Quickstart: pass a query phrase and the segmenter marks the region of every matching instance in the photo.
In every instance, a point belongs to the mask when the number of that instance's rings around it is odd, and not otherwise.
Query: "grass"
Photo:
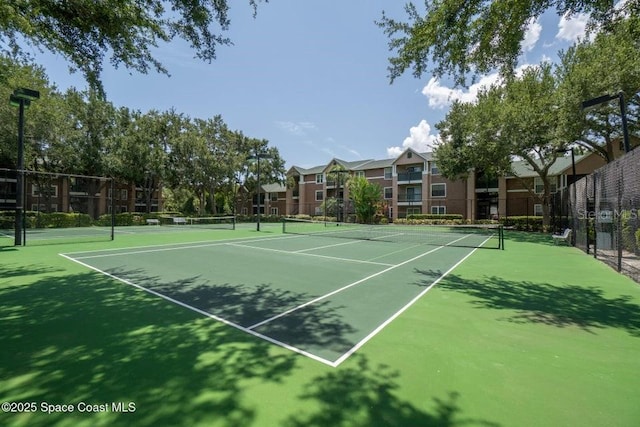
[[[640,286],[574,248],[552,246],[549,239],[518,233],[507,233],[506,251],[479,250],[342,365],[332,368],[290,352],[98,274],[56,255],[60,252],[141,245],[140,237],[124,236],[113,242],[0,248],[0,401],[35,402],[40,410],[30,413],[0,413],[1,426],[354,426],[635,426],[640,418],[640,388],[636,379],[640,368]],[[143,236],[147,244],[203,239],[203,233]],[[426,286],[438,272],[432,271],[427,260],[416,266],[416,286]],[[42,414],[41,403],[76,405],[73,413]],[[256,232],[242,227],[234,232],[213,232],[206,237],[255,236]],[[79,402],[108,405],[108,412],[79,412]],[[111,402],[135,403],[135,412],[120,413],[112,411]],[[278,234],[277,228],[265,228],[261,235]]]

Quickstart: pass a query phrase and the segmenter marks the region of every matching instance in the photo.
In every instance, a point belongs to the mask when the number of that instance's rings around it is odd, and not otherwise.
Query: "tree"
[[[345,212],[344,195],[343,197],[345,186],[349,179],[349,174],[346,168],[341,164],[335,161],[334,163],[330,168],[327,174],[327,181],[333,183],[335,186],[335,193],[334,197],[327,200],[323,203],[324,207],[325,215],[330,216],[335,216],[338,221],[343,221]]]
[[[613,141],[621,138],[622,128],[619,104],[614,101],[600,106],[585,114],[578,108],[582,101],[606,94],[616,94],[623,91],[630,134],[637,134],[640,129],[640,36],[640,16],[635,16],[621,21],[611,28],[611,32],[598,34],[593,41],[581,41],[560,54],[561,61],[558,70],[558,75],[561,82],[561,98],[566,106],[562,110],[570,114],[564,118],[564,125],[567,132],[566,141],[574,141],[583,148],[597,153],[608,162],[614,160]]]
[[[175,139],[182,129],[184,118],[173,111],[161,112],[153,110],[144,114],[138,111],[131,111],[122,107],[117,114],[117,130],[118,134],[114,139],[114,154],[112,158],[112,168],[116,176],[125,181],[135,183],[142,191],[147,213],[151,213],[153,192],[164,182],[167,175],[167,149],[171,140]]]
[[[70,62],[72,69],[81,71],[92,88],[102,92],[101,74],[106,54],[111,54],[110,62],[115,66],[123,65],[138,72],[147,73],[152,68],[167,75],[167,69],[153,56],[152,49],[177,38],[184,39],[195,51],[196,58],[211,62],[216,56],[216,46],[221,45],[231,45],[231,40],[215,30],[215,25],[221,33],[229,28],[229,2],[225,0],[210,1],[206,0],[109,0],[95,1],[73,0],[66,1],[46,0],[11,0],[0,8],[0,48],[7,52],[25,55],[28,50],[23,43],[61,55]],[[255,13],[260,0],[248,0]]]
[[[408,23],[393,19],[384,14],[378,24],[389,38],[389,50],[395,52],[388,68],[391,81],[403,74],[407,69],[412,68],[414,76],[419,77],[428,72],[433,72],[436,76],[451,75],[457,84],[465,85],[467,74],[477,75],[499,69],[504,76],[512,74],[522,50],[521,44],[529,24],[549,9],[554,9],[560,15],[589,14],[592,26],[599,25],[605,32],[619,19],[627,15],[637,16],[640,12],[640,0],[626,0],[616,9],[612,1],[590,0],[571,0],[556,2],[545,0],[480,0],[474,1],[440,0],[436,1],[425,1],[425,9],[422,14],[412,2],[406,3],[405,10],[408,16]]]
[[[0,110],[0,166],[14,168],[17,160],[17,137],[18,129],[17,125],[18,109],[10,105],[8,101],[10,96],[16,88],[23,87],[38,90],[42,98],[33,102],[29,108],[25,122],[25,165],[30,166],[34,164],[35,159],[46,160],[42,153],[44,149],[54,146],[57,133],[62,127],[61,112],[64,107],[54,87],[50,84],[43,68],[26,63],[15,61],[7,57],[0,55]]]
[[[549,174],[550,169],[557,159],[557,150],[565,145],[566,141],[563,136],[563,128],[555,118],[560,113],[558,99],[559,94],[557,81],[552,71],[551,65],[544,63],[538,66],[526,68],[522,76],[509,80],[502,86],[495,86],[482,92],[476,104],[469,104],[465,107],[457,106],[437,128],[446,130],[444,142],[436,148],[435,153],[441,173],[447,178],[455,179],[472,168],[485,172],[489,171],[499,175],[504,174],[514,158],[523,159],[542,181],[544,189],[541,195],[536,194],[532,186],[528,184],[528,190],[542,201],[543,209],[543,224],[549,225],[549,207],[552,185]]]
[[[349,190],[349,198],[353,201],[356,214],[357,221],[361,223],[373,223],[374,216],[381,204],[382,200],[382,188],[376,183],[371,183],[364,177],[353,177],[346,182]]]

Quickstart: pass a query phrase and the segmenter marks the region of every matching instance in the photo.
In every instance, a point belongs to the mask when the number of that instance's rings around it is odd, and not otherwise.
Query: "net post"
[[[235,230],[236,228],[236,218],[235,213],[232,217],[232,230]]]
[[[502,224],[499,227],[499,246],[501,250],[503,250],[505,249],[504,244],[504,228]]]
[[[284,216],[282,219],[282,233],[285,234],[286,232],[285,226],[286,222],[286,218]]]
[[[115,235],[114,231],[115,227],[115,194],[114,181],[114,177],[111,177],[110,181],[111,193],[111,201],[110,199],[111,207],[111,239],[113,242]]]

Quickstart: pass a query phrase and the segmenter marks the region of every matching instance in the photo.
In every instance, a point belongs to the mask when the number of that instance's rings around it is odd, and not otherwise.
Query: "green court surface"
[[[368,241],[282,234],[278,224],[264,224],[260,233],[253,224],[230,230],[179,230],[150,226],[116,235],[115,240],[0,248],[0,400],[13,404],[0,414],[1,426],[445,426],[636,426],[640,417],[640,286],[576,249],[554,246],[547,235],[506,233],[506,250],[478,249],[406,242]]]

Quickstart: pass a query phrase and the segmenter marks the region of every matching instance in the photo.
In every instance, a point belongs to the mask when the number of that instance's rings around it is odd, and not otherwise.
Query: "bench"
[[[148,225],[160,225],[160,223],[159,219],[146,219],[147,226]]]
[[[568,228],[564,230],[562,234],[556,234],[552,235],[553,240],[554,244],[559,244],[564,242],[565,244],[569,245],[570,243],[571,234],[572,230]]]
[[[174,224],[187,224],[187,222],[186,218],[182,217],[173,217],[172,219]]]

